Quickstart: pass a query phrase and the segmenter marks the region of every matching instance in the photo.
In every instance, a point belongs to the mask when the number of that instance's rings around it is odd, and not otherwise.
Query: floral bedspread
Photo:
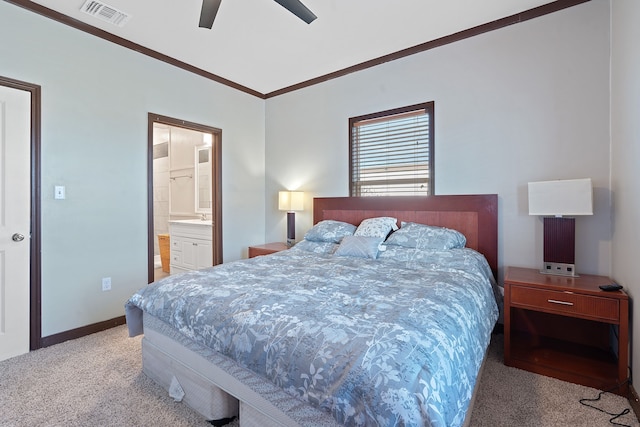
[[[127,301],[127,312],[144,310],[175,327],[186,336],[231,358],[282,387],[290,394],[330,413],[341,423],[350,426],[457,426],[463,423],[480,367],[498,312],[492,287],[493,279],[485,259],[470,248],[438,252],[416,258],[386,256],[379,260],[313,254],[296,248],[271,255],[227,263],[208,269],[171,276],[141,289]]]

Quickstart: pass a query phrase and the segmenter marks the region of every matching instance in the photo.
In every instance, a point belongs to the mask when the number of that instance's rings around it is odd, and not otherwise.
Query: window
[[[407,107],[356,117],[349,119],[350,129],[350,196],[430,195],[434,194],[433,153],[433,128],[434,102],[429,102]]]

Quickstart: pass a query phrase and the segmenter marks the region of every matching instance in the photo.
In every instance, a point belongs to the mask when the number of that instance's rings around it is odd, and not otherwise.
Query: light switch
[[[65,186],[55,186],[54,193],[54,198],[57,199],[65,199]]]

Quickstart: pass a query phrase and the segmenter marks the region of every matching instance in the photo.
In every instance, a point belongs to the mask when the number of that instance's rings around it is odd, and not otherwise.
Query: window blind
[[[387,115],[359,119],[351,121],[351,196],[402,195],[432,195],[433,164],[432,151],[432,108],[418,108]]]

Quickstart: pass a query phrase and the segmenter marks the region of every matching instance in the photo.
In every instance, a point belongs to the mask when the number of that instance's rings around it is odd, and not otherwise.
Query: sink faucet
[[[201,218],[202,221],[206,221],[207,220],[207,216],[206,213],[203,213],[201,217]]]

